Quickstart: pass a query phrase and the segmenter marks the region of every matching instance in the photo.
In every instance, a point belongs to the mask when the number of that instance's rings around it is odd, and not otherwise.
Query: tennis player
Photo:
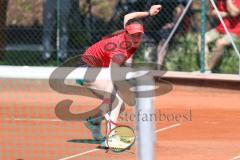
[[[143,12],[136,12],[130,13],[124,16],[124,29],[116,32],[109,36],[104,37],[103,39],[89,47],[83,54],[81,58],[79,66],[90,67],[105,67],[120,66],[135,53],[141,42],[142,37],[144,33],[144,27],[140,20],[141,18],[145,18],[149,16],[154,16],[158,14],[161,9],[161,5],[152,5],[149,11]],[[77,83],[87,86],[88,88],[92,88],[100,90],[104,90],[107,94],[102,95],[102,106],[109,106],[113,103],[117,102],[116,103],[108,115],[108,117],[112,122],[116,123],[120,112],[121,108],[124,108],[124,103],[120,96],[114,90],[112,82],[108,81],[86,81],[78,80]],[[101,129],[102,113],[101,113],[89,118],[84,124],[90,129],[95,140],[103,140],[102,147],[106,147],[106,142],[105,144],[104,137],[101,133]],[[93,76],[93,73],[86,72],[85,77]],[[112,125],[107,128],[107,132],[114,128],[116,126]],[[114,100],[112,94],[116,94],[114,96]]]

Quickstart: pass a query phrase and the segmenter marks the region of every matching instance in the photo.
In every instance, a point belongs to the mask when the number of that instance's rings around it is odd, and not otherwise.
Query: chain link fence
[[[176,31],[171,38],[166,48],[164,56],[157,56],[159,51],[168,38],[176,23],[181,16],[189,0],[117,0],[113,1],[109,0],[37,0],[0,0],[0,64],[3,65],[54,66],[58,65],[68,58],[81,54],[92,44],[98,41],[104,36],[113,32],[123,27],[123,18],[125,14],[135,11],[146,11],[154,4],[161,4],[163,8],[160,14],[154,17],[144,19],[145,29],[145,35],[142,44],[134,58],[134,62],[138,62],[161,63],[167,70],[188,71],[199,70],[199,53],[197,45],[197,37],[200,32],[200,23],[201,19],[200,0],[194,0],[190,7],[187,11]],[[216,72],[238,73],[238,59],[231,47],[225,51],[222,60],[216,68]],[[211,17],[207,16],[207,29],[212,28],[216,23]],[[210,12],[210,4],[207,0],[207,11]]]

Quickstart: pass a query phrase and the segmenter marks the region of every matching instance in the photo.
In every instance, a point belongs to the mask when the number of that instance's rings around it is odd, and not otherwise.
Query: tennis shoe
[[[92,133],[93,138],[98,141],[102,141],[106,139],[105,138],[102,134],[101,131],[101,122],[99,123],[94,123],[95,119],[94,118],[90,118],[85,122],[84,123],[84,124]]]
[[[107,145],[105,140],[100,144],[100,148],[107,149],[109,148]]]

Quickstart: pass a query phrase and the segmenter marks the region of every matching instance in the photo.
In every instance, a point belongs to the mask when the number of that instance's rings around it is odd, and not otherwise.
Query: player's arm
[[[120,53],[116,54],[115,53],[112,57],[110,64],[110,66],[114,66],[112,65],[117,66],[121,66],[123,63],[124,65],[124,63],[126,60],[126,56],[124,54]]]
[[[220,14],[222,18],[224,18],[230,15],[228,13],[223,11],[219,11]],[[217,17],[217,13],[216,10],[212,9],[214,10],[212,10],[210,15],[213,17]]]
[[[136,18],[137,19],[144,18],[148,16],[154,16],[158,14],[161,9],[162,6],[160,5],[155,5],[151,6],[151,7],[149,11],[141,12],[136,12],[130,13],[124,16],[124,28],[126,24],[130,19],[132,19]]]
[[[227,2],[227,9],[230,15],[234,17],[239,15],[240,13],[240,8],[237,7],[234,3],[233,1],[235,0],[228,0],[227,0],[226,4]],[[239,3],[240,2],[235,2],[235,3]],[[237,1],[239,0],[236,0]]]

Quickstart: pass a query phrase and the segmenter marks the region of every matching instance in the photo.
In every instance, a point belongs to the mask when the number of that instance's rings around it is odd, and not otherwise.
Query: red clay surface
[[[39,84],[31,88],[25,83],[25,86],[1,81],[0,106],[0,160],[14,160],[18,159],[31,160],[66,160],[63,158],[74,160],[123,160],[131,160],[136,159],[136,152],[134,146],[130,151],[118,154],[116,153],[107,153],[103,150],[95,149],[99,144],[79,143],[67,142],[70,140],[91,139],[91,135],[82,122],[77,122],[61,121],[55,116],[54,107],[59,101],[67,98],[74,99],[74,105],[71,109],[72,112],[83,112],[95,107],[100,101],[92,98],[71,96],[56,93],[44,85],[39,87]],[[168,94],[156,97],[154,108],[156,112],[156,118],[162,118],[158,113],[179,116],[174,120],[170,117],[169,121],[161,119],[156,120],[156,142],[155,146],[156,155],[156,159],[171,160],[229,160],[240,155],[240,112],[239,91],[201,87],[174,86],[174,89]],[[128,113],[128,121],[124,120],[124,112],[121,116],[122,122],[132,125],[129,115],[133,114],[132,107],[128,106],[125,112]]]

